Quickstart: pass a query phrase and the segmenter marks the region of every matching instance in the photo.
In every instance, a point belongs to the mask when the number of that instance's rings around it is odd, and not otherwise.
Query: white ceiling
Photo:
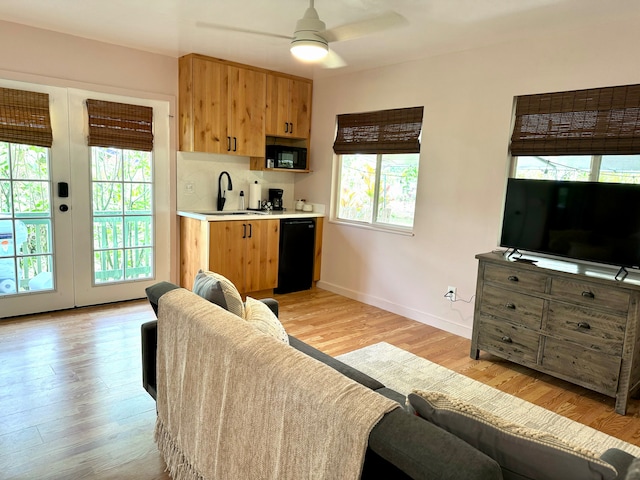
[[[315,7],[328,29],[390,10],[398,12],[408,20],[407,26],[363,38],[334,43],[330,45],[349,65],[337,70],[328,70],[301,64],[290,56],[287,39],[269,38],[250,34],[223,32],[196,26],[199,21],[286,35],[292,35],[296,22],[308,7],[308,0],[1,0],[0,5],[0,19],[176,57],[194,52],[308,77],[316,77],[372,68],[522,38],[535,38],[560,29],[575,29],[634,16],[640,20],[640,0],[316,0]]]

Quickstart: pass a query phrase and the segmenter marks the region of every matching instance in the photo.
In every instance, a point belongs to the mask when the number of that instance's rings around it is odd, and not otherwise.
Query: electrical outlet
[[[448,297],[451,302],[456,301],[457,292],[457,288],[454,286],[448,286],[447,289],[448,294],[449,292],[449,297]]]

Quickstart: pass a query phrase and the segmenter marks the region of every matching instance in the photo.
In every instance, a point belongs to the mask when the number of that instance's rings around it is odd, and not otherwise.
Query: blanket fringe
[[[166,464],[166,469],[173,480],[205,480],[204,476],[200,474],[188,460],[182,452],[158,416],[155,427],[154,439]]]

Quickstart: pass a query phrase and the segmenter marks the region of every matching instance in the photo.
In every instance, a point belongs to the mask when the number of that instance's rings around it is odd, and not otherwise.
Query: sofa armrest
[[[270,309],[275,315],[277,318],[279,315],[279,305],[278,301],[272,298],[264,298],[266,299],[261,299],[260,301],[267,305]]]
[[[144,323],[141,326],[142,374],[142,381],[144,389],[156,400],[156,361],[157,339],[157,320]]]
[[[169,291],[174,289],[181,288],[179,286],[169,282],[163,281],[146,288],[145,292],[150,303],[157,317],[158,309],[158,302],[160,297]]]
[[[383,459],[397,467],[415,480],[427,480],[437,478],[443,480],[463,479],[468,480],[502,480],[502,472],[497,462],[457,437],[417,416],[413,415],[402,409],[398,408],[386,414],[372,430],[369,439],[369,448]]]
[[[637,471],[636,476],[626,477],[630,466],[636,457],[622,450],[615,448],[610,448],[602,454],[600,458],[614,467],[618,473],[616,480],[628,480],[640,478]]]

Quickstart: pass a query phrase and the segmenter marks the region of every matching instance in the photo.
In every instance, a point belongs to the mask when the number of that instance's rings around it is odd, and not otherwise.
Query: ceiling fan
[[[196,26],[207,28],[266,36],[290,40],[290,49],[292,54],[301,61],[313,63],[320,63],[326,68],[337,68],[345,66],[346,62],[328,46],[330,42],[337,42],[359,38],[404,25],[408,23],[403,16],[395,12],[391,11],[330,29],[326,29],[325,23],[321,20],[314,6],[314,0],[310,0],[310,4],[302,18],[297,21],[293,36],[278,34],[235,27],[226,25],[197,22]]]

